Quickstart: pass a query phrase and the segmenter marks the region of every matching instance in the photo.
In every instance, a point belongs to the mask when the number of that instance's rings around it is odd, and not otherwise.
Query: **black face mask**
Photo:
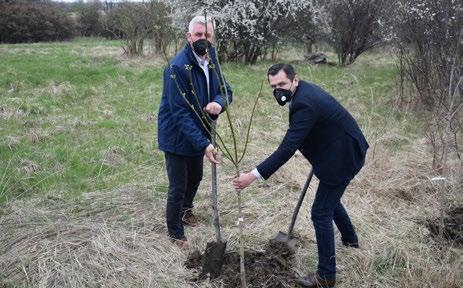
[[[291,90],[287,89],[279,88],[277,88],[273,90],[273,94],[279,105],[283,106],[292,99],[292,94]]]
[[[192,43],[194,52],[200,56],[202,57],[202,56],[206,55],[208,48],[211,47],[211,43],[207,40],[205,39],[199,39]]]

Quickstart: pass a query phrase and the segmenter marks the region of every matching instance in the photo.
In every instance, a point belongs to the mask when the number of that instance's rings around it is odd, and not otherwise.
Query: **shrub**
[[[426,129],[433,152],[433,167],[440,173],[446,174],[449,153],[455,152],[463,168],[463,157],[462,153],[463,139],[463,88],[462,82],[463,72],[462,63],[463,55],[462,36],[463,15],[462,17],[463,6],[460,2],[444,0],[425,0],[418,4],[411,0],[399,0],[396,4],[395,27],[397,44],[399,52],[399,66],[402,78],[407,80],[414,86],[416,93],[412,99],[415,103],[417,109],[425,119]]]
[[[59,41],[69,39],[77,35],[76,22],[70,17],[66,11],[50,1],[14,1],[16,2],[0,1],[0,43],[19,43],[28,42],[51,41]]]
[[[116,37],[121,37],[127,41],[123,47],[125,53],[129,56],[143,55],[144,42],[149,37],[152,30],[152,17],[148,8],[144,3],[123,3],[118,7],[110,11],[105,18],[105,29],[111,33]]]
[[[101,16],[102,6],[100,2],[96,1],[91,3],[78,3],[75,9],[78,15],[79,28],[81,36],[102,36],[103,32],[103,26],[101,20]]]
[[[354,62],[359,55],[383,43],[385,30],[382,24],[386,22],[382,19],[387,11],[390,11],[388,1],[378,0],[350,0],[344,1],[330,0],[325,3],[326,8],[328,23],[330,30],[326,36],[327,39],[337,54],[339,64],[343,67]]]

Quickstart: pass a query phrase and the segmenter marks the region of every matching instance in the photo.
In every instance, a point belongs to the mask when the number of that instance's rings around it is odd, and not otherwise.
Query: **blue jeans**
[[[350,181],[337,185],[328,185],[320,181],[311,210],[311,217],[315,230],[318,252],[318,269],[317,271],[322,278],[330,280],[336,278],[336,271],[335,250],[333,224],[333,220],[341,234],[342,242],[354,243],[358,243],[358,239],[355,231],[347,212],[341,203],[340,200],[346,188]]]
[[[182,222],[182,217],[184,212],[193,208],[193,201],[203,175],[203,156],[195,157],[190,157],[177,155],[165,152],[165,155],[169,185],[166,209],[166,219],[169,236],[176,239],[182,239],[184,236],[184,228]]]

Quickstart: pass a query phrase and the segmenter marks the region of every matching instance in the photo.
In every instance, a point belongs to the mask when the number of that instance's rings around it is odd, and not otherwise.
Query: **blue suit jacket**
[[[218,86],[221,84],[219,71],[216,59],[215,49],[209,49],[209,87],[207,87],[206,78],[202,69],[194,56],[190,45],[187,43],[183,49],[176,56],[164,69],[162,97],[158,114],[158,144],[160,150],[183,156],[200,156],[204,154],[204,150],[210,143],[210,136],[198,117],[195,113],[201,114],[204,107],[210,102],[217,102],[223,107],[222,112],[226,109],[227,103],[231,103],[232,99],[232,90],[226,82],[224,89],[227,89],[229,98],[227,102],[221,91],[226,91]],[[210,95],[208,98],[208,89],[210,89]],[[213,119],[218,117],[209,115]]]
[[[265,180],[269,177],[293,156],[297,149],[309,160],[313,167],[314,173],[322,182],[335,185],[352,179],[360,170],[364,163],[366,152],[369,146],[365,138],[355,120],[343,106],[324,90],[317,86],[300,80],[290,105],[289,127],[281,144],[268,158],[258,165],[257,169]]]

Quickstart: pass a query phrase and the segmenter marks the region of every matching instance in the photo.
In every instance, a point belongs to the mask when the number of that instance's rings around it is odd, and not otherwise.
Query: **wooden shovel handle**
[[[313,176],[313,167],[312,167],[309,174],[304,186],[299,197],[299,199],[292,216],[292,219],[288,229],[288,237],[289,239],[292,235],[293,230],[295,223],[298,214],[302,203],[306,194],[307,190],[310,185],[311,180]]]
[[[219,216],[217,204],[217,179],[216,164],[211,162],[211,204],[213,212],[213,224],[215,228],[217,242],[221,243],[222,241],[220,226]],[[216,135],[215,134],[215,128],[216,124],[215,120],[212,124],[211,135],[211,141],[215,149],[216,142],[215,139]]]

